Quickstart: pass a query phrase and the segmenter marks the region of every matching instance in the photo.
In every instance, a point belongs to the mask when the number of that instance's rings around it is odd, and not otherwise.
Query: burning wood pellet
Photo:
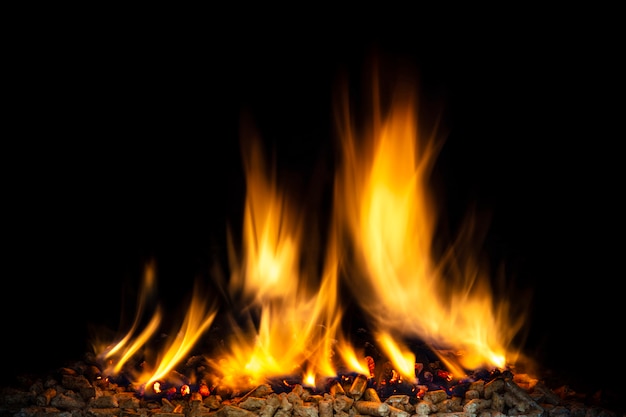
[[[489,399],[492,401],[492,409],[499,412],[503,412],[504,411],[506,406],[505,401],[504,394],[501,394],[497,392],[493,393]]]
[[[543,402],[554,405],[559,405],[561,402],[561,397],[542,383],[537,383],[534,388],[534,392],[540,393],[543,400]],[[532,398],[537,401],[534,397]]]
[[[491,404],[491,400],[480,399],[476,398],[477,399],[472,399],[467,402],[463,405],[463,411],[470,415],[476,415],[480,412],[489,408]]]
[[[318,417],[319,413],[317,406],[313,405],[296,405],[293,411],[293,415],[297,417]]]
[[[537,406],[535,402],[530,396],[527,391],[526,391],[514,382],[513,380],[507,379],[505,382],[505,386],[508,392],[510,392],[520,399],[520,400],[528,402],[530,404]]]
[[[259,410],[258,415],[261,417],[270,417],[274,415],[276,411],[280,407],[281,403],[277,395],[269,395],[266,400]]]
[[[267,404],[267,399],[263,398],[255,397],[247,397],[246,399],[238,403],[241,408],[251,411],[257,411]]]
[[[485,381],[481,379],[482,380],[475,381],[470,384],[468,388],[468,391],[475,391],[478,393],[479,397],[483,397],[484,393]]]
[[[359,400],[366,389],[368,380],[364,375],[358,375],[354,380],[350,388],[349,393],[350,397],[356,400]]]
[[[328,390],[332,396],[335,396],[341,394],[345,395],[346,394],[344,389],[340,382],[336,380],[334,380],[330,385]]]
[[[376,416],[380,417],[387,416],[390,412],[390,407],[388,404],[380,402],[364,401],[355,401],[354,406],[355,409],[358,413],[372,416]]]
[[[250,397],[254,397],[259,398],[263,396],[267,393],[273,392],[269,386],[265,385],[266,386],[258,386],[248,392],[243,396],[232,401],[232,404],[237,405],[244,401],[245,401]]]
[[[463,407],[462,406],[462,397],[453,397],[443,401],[437,405],[439,413],[444,413],[457,412],[462,411]]]
[[[333,404],[333,409],[338,413],[343,411],[347,411],[351,408],[354,403],[354,399],[347,396],[347,395],[343,394],[339,394],[334,397]]]
[[[337,378],[326,384],[325,393],[298,383],[281,384],[262,384],[247,390],[238,391],[217,386],[182,384],[177,387],[169,387],[159,394],[147,394],[131,384],[121,385],[97,376],[101,374],[86,366],[90,377],[75,370],[64,369],[55,377],[33,381],[21,390],[13,388],[3,390],[0,400],[0,415],[18,415],[22,417],[38,417],[45,414],[68,413],[75,415],[169,417],[350,417],[362,416],[383,417],[567,417],[620,417],[608,411],[588,408],[571,397],[563,398],[541,381],[535,381],[531,384],[518,385],[513,378],[496,374],[491,378],[455,383],[436,389],[420,388],[417,384],[405,393],[384,395],[390,385],[378,386],[374,380],[363,375]],[[407,387],[396,385],[398,389]]]
[[[377,402],[381,402],[380,398],[378,394],[375,389],[370,387],[366,389],[363,395],[363,398],[368,401]]]
[[[42,406],[46,406],[50,404],[52,398],[53,398],[57,395],[57,391],[53,388],[47,388],[44,392],[40,394],[36,397],[36,401],[37,405]]]
[[[497,378],[485,384],[484,389],[484,397],[488,399],[492,397],[490,396],[495,392],[501,392],[504,390],[504,386],[505,386],[504,382],[501,378]]]
[[[439,403],[448,398],[448,395],[446,391],[442,390],[436,390],[434,391],[430,391],[425,394],[423,399],[432,403],[435,404]]]
[[[318,403],[319,415],[319,417],[332,417],[333,415],[333,410],[332,401],[328,399],[324,399]]]
[[[410,401],[409,396],[407,395],[392,395],[385,400],[386,403],[392,406],[397,407],[403,408],[408,405],[409,405]]]
[[[222,399],[220,396],[216,395],[209,395],[204,401],[204,405],[211,410],[216,410],[220,408],[221,407]]]
[[[433,404],[433,403],[427,400],[423,400],[416,404],[415,410],[417,415],[420,416],[426,416],[431,414],[436,409]]]
[[[389,406],[389,416],[392,417],[409,417],[410,415],[408,412],[403,409],[398,408],[393,406]]]
[[[226,405],[216,412],[216,416],[221,417],[256,417],[256,414],[247,410],[238,407],[233,405]]]
[[[481,396],[479,391],[470,389],[465,392],[465,399],[469,400],[476,399],[480,398]]]

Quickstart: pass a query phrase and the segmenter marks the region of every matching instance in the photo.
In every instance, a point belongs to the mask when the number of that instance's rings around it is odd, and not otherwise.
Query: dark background
[[[615,61],[610,24],[601,30],[550,18],[457,25],[445,19],[426,25],[424,16],[382,26],[330,20],[314,24],[286,23],[283,27],[252,19],[236,19],[225,29],[214,24],[145,24],[150,19],[49,22],[44,11],[18,25],[7,40],[5,119],[2,149],[3,263],[2,340],[5,377],[59,366],[89,350],[89,326],[118,327],[122,300],[135,298],[145,261],[157,259],[160,296],[168,309],[179,309],[197,275],[208,275],[214,259],[224,260],[226,225],[240,226],[244,188],[239,142],[240,119],[246,113],[268,146],[276,151],[277,164],[300,184],[330,184],[334,154],[333,102],[339,77],[346,73],[355,86],[369,86],[369,66],[376,55],[387,70],[396,67],[416,73],[428,98],[445,102],[448,137],[435,171],[452,229],[470,208],[492,215],[485,247],[494,264],[502,264],[518,286],[530,290],[527,352],[546,367],[599,388],[621,384],[624,370],[621,336],[624,327],[621,213],[621,130],[616,129]]]

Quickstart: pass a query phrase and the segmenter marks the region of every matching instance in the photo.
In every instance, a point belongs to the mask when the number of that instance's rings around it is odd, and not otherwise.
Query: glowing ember
[[[244,137],[244,164],[247,184],[241,254],[235,249],[234,236],[229,235],[231,277],[225,292],[230,299],[228,338],[204,356],[212,368],[214,383],[226,387],[245,387],[262,384],[269,378],[299,377],[302,384],[313,387],[325,378],[337,377],[341,372],[358,374],[366,381],[375,375],[374,359],[352,343],[341,327],[345,312],[340,297],[340,283],[345,283],[374,336],[374,340],[393,366],[388,382],[418,384],[417,374],[423,369],[407,342],[418,339],[429,344],[449,370],[436,375],[441,379],[464,376],[466,371],[481,368],[503,368],[517,357],[510,344],[522,326],[524,316],[512,323],[509,303],[494,300],[488,278],[477,266],[472,242],[459,239],[443,256],[435,257],[433,250],[434,231],[438,222],[437,210],[428,190],[429,176],[442,141],[433,133],[424,134],[418,122],[416,98],[406,94],[397,96],[388,109],[382,111],[376,97],[371,125],[359,130],[352,125],[353,118],[346,101],[339,118],[341,151],[336,174],[333,213],[328,242],[315,242],[305,235],[306,207],[299,207],[279,185],[275,173],[264,165],[265,157],[254,134]],[[148,295],[153,289],[154,265],[147,266],[137,316],[131,329],[118,343],[99,350],[102,358],[113,365],[106,371],[114,376],[123,372],[137,384],[159,390],[159,383],[173,378],[171,373],[214,322],[218,309],[205,301],[213,298],[196,287],[184,321],[156,356],[146,351],[163,318],[159,308],[139,333]],[[312,258],[312,244],[326,248],[324,262]],[[145,359],[139,370],[127,364],[141,352]],[[210,390],[203,382],[201,395],[207,396]],[[402,92],[413,91],[404,84]],[[447,354],[452,349],[463,354]],[[179,387],[191,388],[179,381]]]

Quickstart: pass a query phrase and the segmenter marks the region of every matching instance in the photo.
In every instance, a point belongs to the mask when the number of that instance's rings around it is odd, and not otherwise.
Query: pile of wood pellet
[[[188,395],[160,396],[139,395],[136,391],[96,376],[99,370],[87,367],[78,369],[64,368],[53,376],[28,381],[27,388],[8,387],[3,389],[0,399],[0,416],[33,417],[48,416],[71,417],[93,416],[98,417],[181,417],[353,417],[362,416],[385,417],[501,417],[505,416],[528,417],[621,417],[618,413],[601,407],[584,404],[571,393],[550,389],[544,384],[525,375],[497,377],[489,381],[479,380],[470,383],[463,396],[455,396],[442,389],[427,391],[420,396],[399,394],[382,399],[364,376],[358,375],[354,378],[338,380],[330,384],[325,393],[318,393],[299,384],[292,385],[290,391],[277,392],[267,383],[239,395],[221,396],[219,390],[208,392],[191,391]]]

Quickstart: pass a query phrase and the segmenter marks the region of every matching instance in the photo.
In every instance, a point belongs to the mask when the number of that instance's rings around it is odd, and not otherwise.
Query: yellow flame
[[[195,290],[190,305],[181,328],[174,335],[166,346],[163,354],[157,360],[157,366],[155,370],[145,372],[138,378],[137,382],[141,385],[150,385],[151,383],[166,377],[169,372],[180,362],[185,359],[200,337],[211,325],[217,313],[215,306],[207,306],[205,295],[198,290]]]
[[[316,375],[314,371],[312,370],[307,370],[304,375],[302,381],[304,386],[312,387],[315,388],[316,386]]]
[[[113,344],[100,343],[94,346],[95,353],[111,365],[105,370],[105,374],[117,375],[121,372],[124,366],[147,342],[154,334],[157,330],[161,322],[162,316],[160,309],[156,306],[154,315],[139,335],[135,335],[141,325],[142,319],[148,306],[149,299],[153,297],[156,291],[155,265],[154,261],[150,261],[144,267],[143,279],[138,298],[138,303],[134,320],[130,328],[121,339]]]
[[[352,116],[346,101],[340,115],[342,148],[341,168],[337,173],[335,194],[337,215],[341,223],[347,227],[351,245],[356,247],[355,264],[364,266],[361,271],[351,270],[348,277],[355,296],[379,333],[390,334],[384,339],[398,366],[409,359],[392,349],[397,340],[416,337],[436,347],[453,346],[466,352],[460,360],[467,370],[481,366],[504,366],[508,348],[521,323],[510,323],[506,302],[494,303],[487,278],[476,268],[471,256],[466,259],[454,258],[461,250],[453,247],[445,258],[438,261],[432,254],[433,235],[438,218],[428,186],[431,170],[441,142],[434,134],[424,137],[419,125],[416,102],[412,94],[397,95],[387,112],[380,111],[376,85],[374,116],[369,130],[357,131],[351,124]],[[414,91],[411,86],[403,85],[400,92]]]
[[[232,337],[228,344],[228,351],[215,362],[223,374],[221,384],[235,386],[258,384],[268,378],[307,373],[315,377],[336,375],[332,357],[336,335],[341,319],[341,312],[338,306],[336,260],[334,251],[329,251],[321,279],[313,271],[302,268],[302,229],[297,210],[280,189],[274,177],[268,174],[263,163],[263,156],[258,142],[253,139],[246,146],[246,178],[247,190],[244,223],[244,255],[241,261],[232,256],[235,262],[232,266],[231,294],[240,292],[252,302],[245,307],[258,314],[258,324],[249,324],[245,330],[233,324]]]
[[[160,309],[157,306],[157,310],[152,318],[141,333],[133,339],[131,343],[126,347],[125,347],[122,355],[115,365],[113,369],[114,374],[118,374],[122,371],[125,364],[134,357],[133,356],[145,346],[158,329],[161,322],[162,316]],[[117,347],[126,346],[125,343],[130,342],[130,337],[126,336],[122,342],[118,343]],[[133,335],[130,332],[129,335]]]
[[[154,296],[156,284],[155,273],[155,265],[153,261],[151,261],[144,266],[144,271],[142,285],[140,289],[138,300],[138,307],[135,312],[135,318],[131,327],[122,340],[115,345],[108,348],[100,349],[104,358],[109,358],[115,355],[130,342],[130,340],[139,325],[149,299]],[[153,317],[151,324],[147,327],[152,327],[156,324],[158,327],[158,322],[160,317],[158,314]]]
[[[355,372],[367,376],[371,376],[370,371],[365,356],[361,350],[357,351],[352,344],[351,345],[348,341],[340,339],[337,345],[338,353],[342,360],[342,362],[349,371]]]
[[[401,85],[402,95],[398,95],[384,111],[375,85],[372,124],[360,129],[354,128],[351,110],[346,103],[339,115],[341,152],[336,172],[332,221],[321,274],[314,265],[321,263],[314,257],[321,242],[313,241],[306,233],[304,209],[294,204],[277,180],[276,172],[266,168],[260,142],[253,135],[243,146],[246,187],[241,254],[230,245],[231,274],[228,294],[232,300],[229,334],[221,352],[207,352],[207,359],[219,376],[221,385],[238,388],[258,385],[270,378],[300,375],[304,384],[314,386],[318,378],[337,376],[338,367],[373,377],[373,359],[354,347],[341,331],[343,306],[339,299],[340,280],[345,280],[350,290],[350,298],[355,300],[376,337],[376,341],[395,368],[393,373],[415,383],[415,356],[406,342],[416,338],[431,345],[447,368],[457,376],[463,376],[466,370],[487,366],[503,368],[517,353],[509,347],[523,324],[523,316],[512,322],[508,300],[494,299],[488,275],[479,266],[471,234],[475,224],[469,221],[457,240],[442,254],[433,254],[434,232],[440,221],[429,187],[430,174],[442,142],[435,133],[426,136],[420,124],[412,85]],[[217,309],[206,304],[206,296],[196,287],[183,324],[151,363],[134,379],[143,386],[165,379],[175,366],[184,359],[216,317]],[[116,360],[113,372],[118,373],[141,350],[146,348],[162,322],[162,313],[158,306],[151,320],[136,337],[148,296],[154,288],[154,264],[146,266],[143,289],[135,322],[123,339],[102,354],[108,360]],[[463,355],[447,355],[451,348]]]
[[[378,335],[377,340],[381,347],[386,353],[395,367],[395,370],[411,383],[416,383],[417,379],[415,373],[415,354],[397,340],[395,340],[387,333],[382,333]]]
[[[231,290],[243,289],[245,295],[254,296],[256,304],[262,304],[272,299],[289,299],[297,294],[299,284],[298,257],[299,245],[301,238],[301,229],[298,218],[289,209],[286,195],[278,188],[274,177],[267,175],[260,146],[257,142],[252,142],[248,149],[246,164],[247,193],[244,217],[245,273],[234,273],[231,278]],[[239,264],[233,267],[239,270]]]
[[[160,347],[162,354],[155,359],[156,369],[152,371],[148,369],[150,364],[140,373],[135,369],[124,369],[126,365],[140,352],[146,353],[152,339],[160,327],[162,319],[162,312],[160,306],[156,305],[154,314],[150,320],[137,335],[140,328],[141,319],[145,313],[148,296],[153,293],[155,285],[155,264],[153,260],[145,266],[143,283],[134,321],[130,329],[119,342],[100,352],[100,356],[111,362],[111,366],[105,372],[115,376],[127,370],[128,377],[134,378],[133,383],[144,386],[148,386],[167,375],[181,360],[186,359],[186,356],[196,343],[201,335],[210,327],[217,313],[217,308],[213,307],[208,308],[205,294],[201,292],[197,284],[189,307],[182,325],[169,340],[164,347]]]

